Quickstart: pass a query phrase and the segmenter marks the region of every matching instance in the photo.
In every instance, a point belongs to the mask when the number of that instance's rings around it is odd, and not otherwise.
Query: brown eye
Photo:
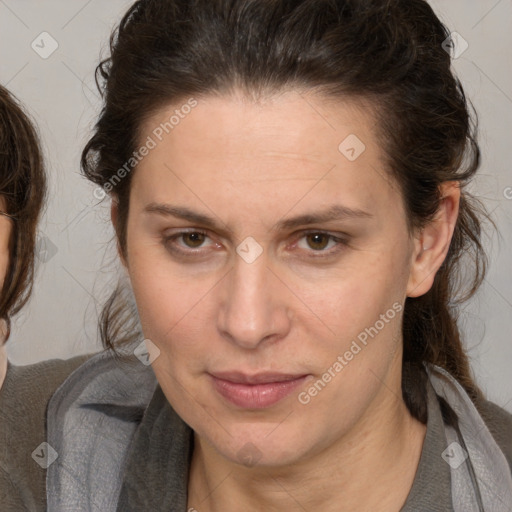
[[[310,231],[308,232],[303,232],[296,246],[303,252],[301,253],[312,258],[331,257],[338,253],[349,245],[347,236],[339,237],[327,232]]]
[[[322,233],[315,233],[306,235],[306,239],[308,242],[309,247],[315,250],[322,250],[326,248],[329,242],[332,237],[326,234]]]
[[[206,236],[204,233],[196,232],[191,232],[189,233],[184,233],[181,235],[182,239],[187,247],[194,248],[200,247],[204,243]]]
[[[213,249],[221,248],[219,245],[211,242],[208,233],[197,230],[195,231],[179,232],[162,238],[162,242],[165,248],[170,252],[176,255],[186,257],[204,257]]]

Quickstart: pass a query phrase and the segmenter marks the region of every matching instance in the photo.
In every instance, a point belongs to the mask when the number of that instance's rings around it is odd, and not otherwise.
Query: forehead
[[[355,100],[337,101],[295,91],[285,93],[256,102],[241,95],[197,98],[194,108],[182,108],[187,103],[170,105],[162,109],[145,122],[141,131],[141,141],[153,139],[154,147],[138,166],[132,187],[148,201],[156,202],[183,195],[189,196],[192,189],[202,198],[226,201],[223,207],[228,209],[231,197],[243,195],[245,201],[265,207],[273,201],[279,211],[299,202],[315,204],[321,199],[326,202],[341,201],[345,206],[363,209],[382,201],[396,201],[396,190],[385,167],[385,154],[375,133],[375,119],[370,106]]]
[[[143,124],[142,136],[153,134],[161,142],[178,145],[183,152],[199,155],[206,154],[231,155],[252,157],[256,152],[261,157],[307,158],[316,161],[328,161],[337,156],[339,143],[350,134],[357,135],[362,139],[373,138],[374,117],[369,104],[354,100],[341,101],[296,91],[291,91],[255,101],[239,93],[228,96],[209,96],[196,99],[196,106],[189,108],[186,101],[162,108]]]

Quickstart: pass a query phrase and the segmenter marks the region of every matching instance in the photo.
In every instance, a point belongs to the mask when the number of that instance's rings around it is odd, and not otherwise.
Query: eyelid
[[[341,233],[333,233],[319,229],[309,229],[295,232],[292,236],[294,241],[291,246],[294,246],[303,238],[309,235],[316,234],[327,236],[331,240],[335,241],[337,245],[329,250],[302,250],[307,252],[314,258],[318,258],[331,256],[335,254],[344,247],[348,246],[348,235]],[[211,239],[207,230],[196,228],[192,228],[188,230],[181,230],[171,234],[163,236],[163,241],[166,246],[171,242],[178,239],[183,235],[195,233],[203,235]],[[195,255],[201,252],[204,246],[196,248],[177,248],[167,249],[173,252],[184,255]],[[214,245],[219,245],[214,242]]]
[[[211,239],[211,238],[206,230],[195,228],[188,230],[181,230],[171,234],[163,236],[163,241],[165,245],[170,242],[180,239],[183,235],[192,234],[200,234],[206,237]],[[184,254],[189,253],[193,254],[198,252],[204,247],[202,246],[195,249],[193,248],[189,248],[184,249],[182,248],[176,250]]]
[[[330,240],[334,241],[338,244],[329,250],[318,250],[316,251],[312,249],[307,251],[313,258],[317,258],[333,256],[340,250],[344,247],[348,246],[348,235],[341,233],[333,233],[319,229],[310,229],[297,232],[295,236],[294,246],[303,238],[307,236],[316,234],[325,236],[329,238]]]

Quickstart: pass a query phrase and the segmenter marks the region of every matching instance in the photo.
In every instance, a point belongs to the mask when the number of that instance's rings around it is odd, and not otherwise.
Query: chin
[[[199,436],[207,439],[224,458],[232,462],[248,467],[280,467],[296,463],[313,448],[304,445],[305,433],[293,431],[283,424],[273,424],[245,425],[241,427],[233,426],[226,428],[233,436],[223,435],[221,439],[212,440],[209,436]]]

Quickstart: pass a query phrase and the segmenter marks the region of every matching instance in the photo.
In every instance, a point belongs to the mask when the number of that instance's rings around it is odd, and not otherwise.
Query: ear
[[[118,201],[116,197],[112,196],[111,207],[111,220],[114,230],[116,234],[116,245],[118,254],[122,264],[127,268],[128,264],[119,243],[119,239],[117,235],[117,231],[118,213],[119,205]]]
[[[431,289],[435,276],[445,259],[448,252],[459,213],[460,195],[460,182],[444,182],[440,187],[441,198],[439,208],[433,220],[426,225],[415,237],[412,261],[407,290],[407,297],[418,297],[423,295]]]

